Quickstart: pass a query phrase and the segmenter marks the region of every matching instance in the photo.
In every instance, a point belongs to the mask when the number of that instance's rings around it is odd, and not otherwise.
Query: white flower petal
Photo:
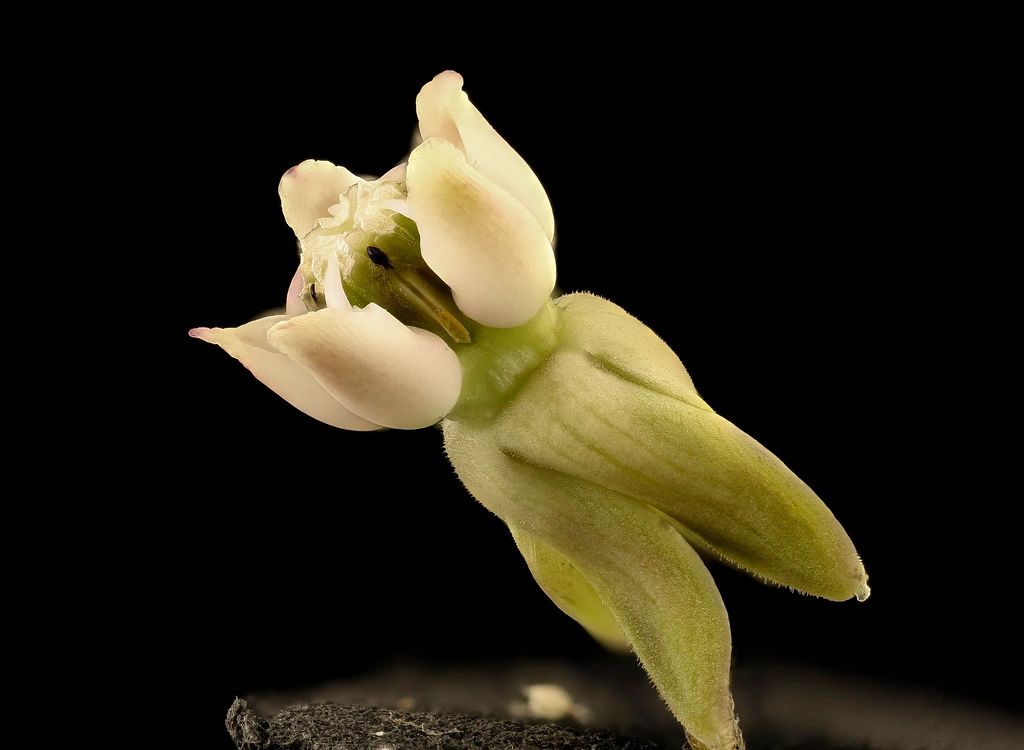
[[[272,345],[309,370],[327,391],[355,413],[382,426],[403,429],[416,429],[434,424],[454,407],[461,389],[461,367],[455,354],[438,336],[423,330],[405,326],[384,309],[372,303],[363,308],[343,309],[328,308],[280,322],[269,331],[268,338]]]
[[[397,165],[380,177],[377,182],[381,183],[388,182],[400,182],[405,180],[406,172],[406,164],[404,162]]]
[[[551,245],[540,226],[522,204],[507,192],[468,166],[462,152],[446,141],[434,137],[425,141],[410,154],[407,178],[409,210],[420,232],[422,256],[431,269],[452,289],[456,303],[465,314],[484,325],[505,328],[521,325],[533,317],[549,297],[555,283],[555,261]]]
[[[464,152],[470,165],[493,182],[506,190],[522,203],[538,221],[551,242],[554,237],[554,218],[550,202],[540,181],[526,162],[491,126],[462,90],[463,77],[454,71],[445,71],[422,87],[416,101],[420,132],[424,140],[437,137],[448,141]]]
[[[300,411],[329,425],[345,429],[363,431],[380,429],[378,425],[362,419],[332,397],[313,377],[309,372],[286,356],[271,349],[266,338],[267,331],[276,324],[289,318],[281,315],[262,318],[236,328],[196,328],[188,332],[191,336],[219,346],[249,369],[256,378]]]
[[[362,179],[345,168],[328,162],[309,159],[290,169],[282,176],[279,187],[282,208],[286,221],[300,240],[313,229],[317,220],[329,216],[329,208],[339,202],[339,196]]]
[[[285,313],[288,317],[303,314],[307,311],[305,305],[302,301],[300,296],[304,286],[304,280],[302,275],[300,266],[296,271],[291,280],[286,296]]]
[[[328,307],[346,310],[351,309],[352,306],[348,299],[343,287],[337,252],[332,249],[329,253],[327,259],[327,266],[324,279],[324,295]]]
[[[415,221],[406,199],[402,198],[379,200],[374,202],[375,206],[391,210],[409,217]]]

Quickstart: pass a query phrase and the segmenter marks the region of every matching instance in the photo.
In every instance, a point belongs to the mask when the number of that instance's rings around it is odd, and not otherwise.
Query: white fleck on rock
[[[522,688],[527,701],[514,703],[509,706],[510,712],[515,716],[541,719],[549,721],[556,721],[571,717],[584,724],[592,718],[592,712],[587,706],[574,702],[569,692],[558,684],[533,684]]]

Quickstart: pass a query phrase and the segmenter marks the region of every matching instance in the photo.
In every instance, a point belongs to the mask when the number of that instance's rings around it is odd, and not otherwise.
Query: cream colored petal
[[[328,254],[326,271],[324,281],[324,296],[328,307],[345,310],[350,310],[352,306],[348,299],[343,287],[340,266],[336,252],[332,251]]]
[[[377,207],[388,209],[402,214],[411,218],[411,210],[409,207],[407,199],[403,198],[397,198],[393,199],[387,199],[374,201],[374,205]]]
[[[378,182],[400,182],[405,180],[406,174],[406,163],[403,162],[397,165],[383,175],[378,180]]]
[[[245,366],[260,381],[300,411],[331,426],[352,430],[362,431],[380,429],[378,425],[362,419],[332,397],[307,371],[284,355],[273,350],[267,342],[266,334],[271,327],[290,318],[278,315],[259,319],[236,328],[195,328],[188,333],[192,336],[219,346]]]
[[[279,187],[282,208],[286,221],[300,239],[310,232],[318,219],[328,217],[330,207],[339,202],[339,196],[362,179],[345,168],[328,162],[309,159],[290,169],[282,176]]]
[[[303,314],[307,311],[305,306],[300,297],[302,291],[304,286],[304,280],[302,276],[300,266],[296,271],[291,280],[286,296],[285,313],[287,317]]]
[[[455,120],[456,114],[461,114],[461,110],[468,102],[468,96],[462,91],[463,79],[460,74],[449,70],[439,74],[422,87],[416,99],[416,108],[419,125],[420,144],[424,140],[435,137],[446,140],[464,151],[464,145]]]
[[[435,137],[448,141],[464,152],[470,165],[490,180],[506,190],[525,206],[541,225],[549,240],[554,239],[554,220],[551,206],[543,186],[527,163],[494,129],[470,101],[462,89],[463,77],[451,70],[440,74],[422,88],[416,101],[420,132],[425,140]]]
[[[516,327],[530,320],[547,300],[554,286],[556,269],[553,251],[547,238],[529,212],[507,192],[468,166],[462,153],[447,141],[433,137],[420,145],[410,156],[407,173],[408,208],[419,229],[423,259],[452,290],[457,305],[469,317],[485,325],[502,328]]]
[[[436,335],[420,329],[407,327],[382,308],[372,303],[363,308],[343,309],[329,308],[280,322],[270,330],[268,337],[272,345],[308,369],[325,389],[355,413],[380,425],[401,429],[415,429],[431,425],[443,417],[456,403],[461,387],[461,368],[453,351]]]

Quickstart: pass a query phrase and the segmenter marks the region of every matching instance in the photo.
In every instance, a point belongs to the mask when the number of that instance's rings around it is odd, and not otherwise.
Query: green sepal
[[[539,586],[559,609],[578,623],[596,640],[611,651],[626,652],[631,649],[628,640],[619,627],[613,614],[603,603],[592,585],[570,559],[548,544],[510,525],[510,530],[517,546]]]
[[[678,521],[687,539],[697,548],[771,582],[832,600],[867,597],[866,574],[851,540],[825,504],[773,454],[707,406],[694,391],[688,375],[665,344],[617,306],[588,294],[558,299],[558,347],[488,425],[498,445],[537,465],[586,479],[650,505]]]
[[[536,465],[499,442],[487,421],[443,421],[446,453],[466,487],[479,501],[513,527],[559,552],[582,574],[612,615],[667,703],[692,738],[709,750],[738,750],[743,747],[729,689],[731,643],[727,612],[712,579],[701,559],[664,515],[647,505],[588,480]]]

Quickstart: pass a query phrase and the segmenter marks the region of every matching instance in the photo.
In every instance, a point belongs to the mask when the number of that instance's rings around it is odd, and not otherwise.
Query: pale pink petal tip
[[[193,338],[198,338],[205,341],[210,331],[209,327],[197,327],[189,330],[188,335]]]

